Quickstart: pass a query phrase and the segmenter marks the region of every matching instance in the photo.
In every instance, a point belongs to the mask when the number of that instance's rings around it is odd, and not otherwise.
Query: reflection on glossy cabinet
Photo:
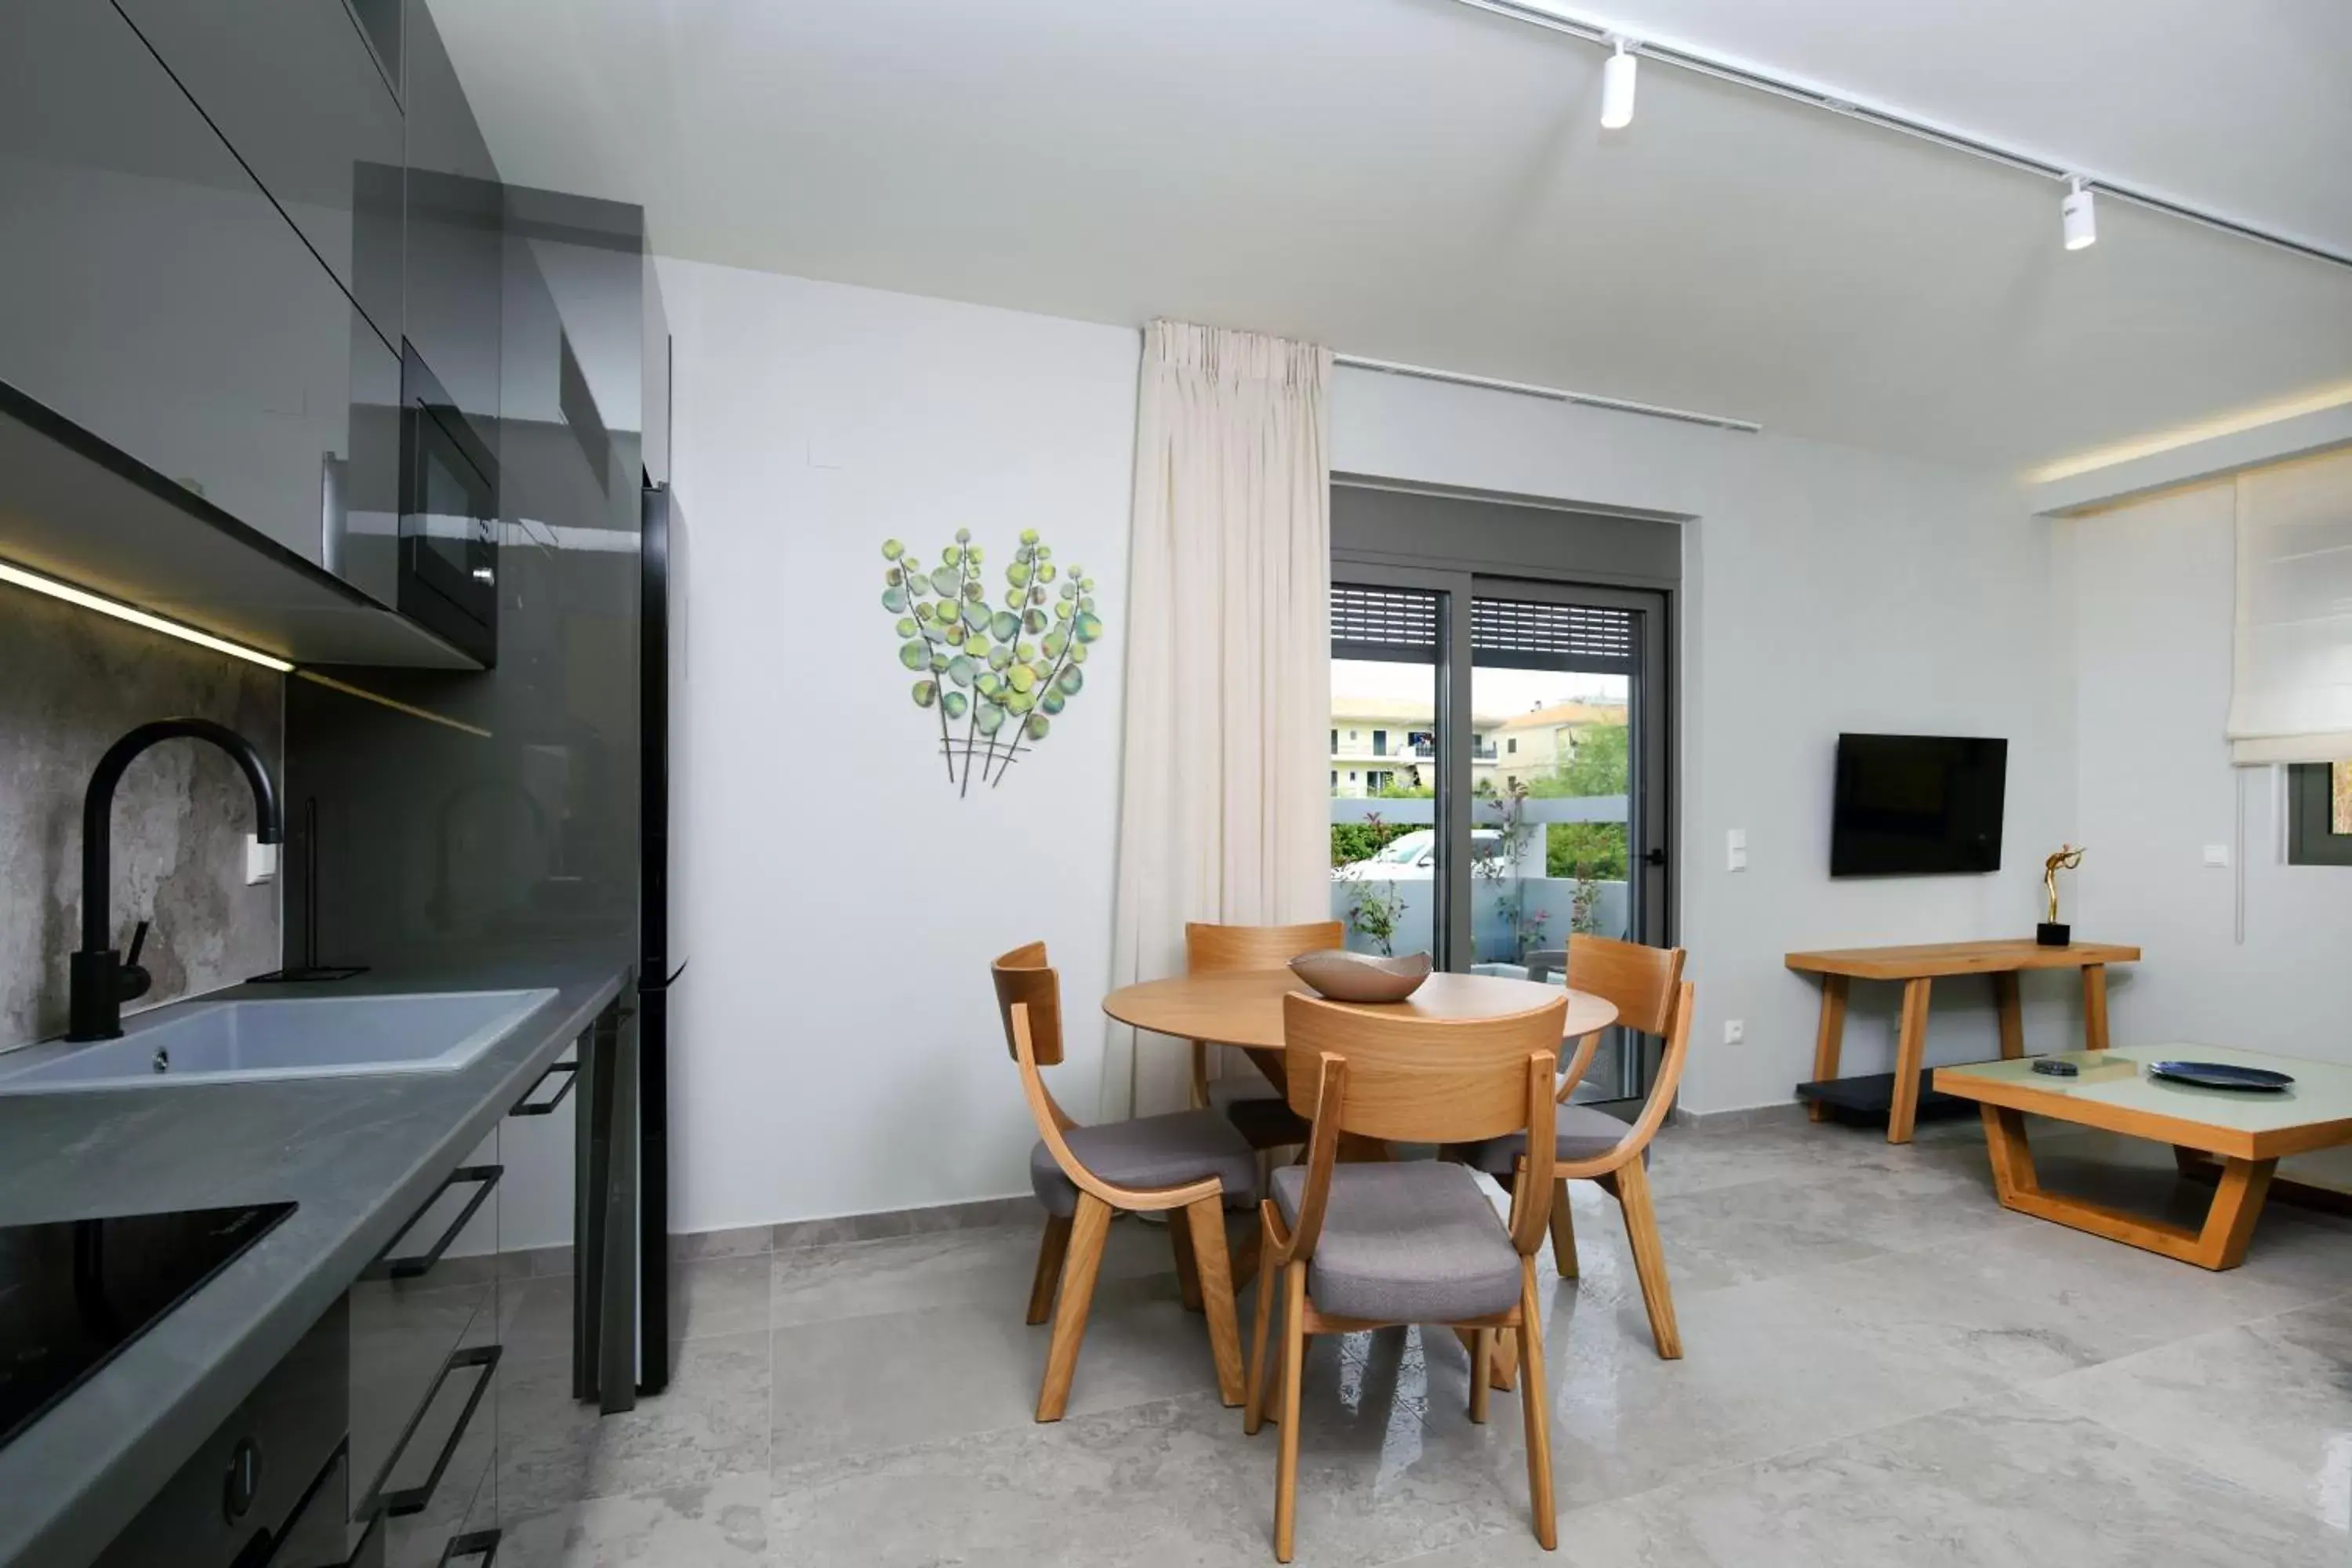
[[[354,401],[399,385],[396,358],[119,11],[85,0],[12,0],[0,9],[0,205],[8,242],[0,247],[0,378],[302,556],[321,561],[329,549],[326,499],[335,487],[363,497],[396,484],[396,462],[354,440]]]
[[[394,87],[343,0],[115,0],[123,12],[371,321],[388,348],[396,348],[402,333],[402,181],[405,127]]]
[[[436,1568],[467,1531],[495,1470],[498,1373],[500,1362],[498,1238],[499,1134],[495,1129],[350,1293],[352,1323],[351,1445],[354,1535],[370,1535],[360,1568]]]
[[[505,195],[493,163],[425,0],[408,0],[404,46],[407,118],[405,331],[408,340],[495,457],[498,447],[500,376],[500,321]]]

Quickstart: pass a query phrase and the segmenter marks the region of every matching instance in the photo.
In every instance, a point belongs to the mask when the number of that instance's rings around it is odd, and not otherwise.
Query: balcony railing
[[[1390,745],[1382,749],[1374,747],[1370,742],[1341,742],[1332,749],[1331,756],[1338,759],[1361,760],[1369,758],[1388,761],[1429,762],[1436,759],[1437,748],[1431,742]],[[1471,748],[1471,755],[1475,761],[1490,762],[1497,759],[1497,750],[1492,743],[1477,743]]]

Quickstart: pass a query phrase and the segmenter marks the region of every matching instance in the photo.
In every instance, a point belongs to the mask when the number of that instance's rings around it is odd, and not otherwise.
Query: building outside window
[[[2290,864],[2352,866],[2352,761],[2331,764],[2293,764],[2287,770],[2288,860]]]

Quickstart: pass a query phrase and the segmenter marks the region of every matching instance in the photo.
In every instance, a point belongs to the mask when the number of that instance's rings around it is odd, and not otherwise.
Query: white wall
[[[681,950],[693,964],[676,1001],[674,1227],[689,1231],[1022,1193],[1033,1131],[1002,1040],[986,963],[1020,941],[1045,938],[1064,977],[1069,1062],[1055,1074],[1071,1103],[1093,1105],[1102,1040],[1098,1006],[1108,963],[1138,335],[1131,331],[709,266],[661,263],[676,347],[675,485],[693,537],[688,574],[691,769],[681,781],[688,901]],[[1087,667],[1087,687],[1001,787],[952,792],[882,606],[885,538],[896,537],[933,563],[959,527],[970,528],[998,574],[1025,527],[1098,580],[1108,635]]]
[[[1017,1194],[1032,1133],[1001,1046],[984,963],[1021,939],[1046,937],[1064,974],[1070,1053],[1066,1099],[1089,1105],[1099,1067],[1098,1000],[1107,971],[1120,722],[1118,690],[1138,336],[1131,331],[722,268],[662,263],[677,346],[677,487],[695,536],[688,571],[693,765],[684,779],[688,978],[677,1001],[677,1226],[695,1230]],[[1818,991],[1780,963],[1791,948],[2025,933],[2035,919],[2040,855],[2074,831],[2069,634],[2051,532],[2006,482],[1813,443],[1749,437],[1347,371],[1334,389],[1334,466],[1348,472],[1687,515],[1682,721],[1683,925],[1701,1005],[1685,1103],[1705,1111],[1780,1101],[1809,1071]],[[957,800],[942,777],[879,603],[885,536],[935,555],[960,525],[1003,559],[1019,528],[1034,527],[1098,577],[1111,636],[1086,692],[1043,749],[1003,787]],[[1996,877],[1832,883],[1826,874],[1832,742],[1842,728],[2007,735],[2011,742],[2007,870]],[[1937,1061],[1992,1054],[1990,998],[1947,985],[1928,1043]],[[1890,1062],[1894,992],[1859,987],[1848,1037],[1848,1070],[1880,1070]],[[2028,983],[2029,1028],[2053,1038],[2074,1011],[2063,982]],[[1723,834],[1747,828],[1751,869],[1723,871]],[[1718,1045],[1728,1017],[1746,1021],[1744,1047]]]
[[[2234,485],[2227,479],[2060,524],[2072,556],[2070,605],[2080,724],[2079,831],[2090,852],[2076,880],[2084,921],[2144,947],[2144,962],[2117,981],[2112,1000],[2118,1039],[2214,1043],[2352,1061],[2344,1008],[2352,990],[2344,967],[2352,949],[2352,869],[2284,863],[2281,776],[2276,769],[2234,770],[2223,735],[2231,683],[2234,563]],[[2202,865],[2203,846],[2234,843],[2241,783],[2244,789],[2245,943],[2235,942],[2233,873]]]
[[[1334,467],[1353,473],[1686,516],[1682,639],[1680,940],[1687,948],[1699,1005],[1684,1105],[1704,1112],[1781,1101],[1810,1071],[1819,989],[1784,968],[1783,953],[1805,948],[2031,934],[2042,855],[2074,832],[2069,661],[2051,522],[2032,518],[2009,481],[1819,443],[1730,433],[1364,372],[1344,372],[1334,395]],[[2003,870],[1997,876],[1831,881],[1826,871],[1834,735],[1845,729],[2004,736],[2011,742]],[[1988,987],[1946,982],[1936,999],[1927,1054],[1932,1062],[1979,1058],[1998,1051]],[[1884,1071],[1890,1066],[1897,987],[1856,985],[1842,1071]],[[2063,979],[2027,977],[2028,1038],[2052,1041],[2073,1025],[2079,1001]],[[1750,868],[1725,870],[1725,834],[1747,830]],[[1744,1046],[1720,1045],[1727,1018],[1746,1023]]]

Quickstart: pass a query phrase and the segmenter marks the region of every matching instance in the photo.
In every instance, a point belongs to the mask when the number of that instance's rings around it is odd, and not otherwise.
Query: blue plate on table
[[[2296,1081],[2289,1075],[2273,1070],[2222,1063],[2188,1061],[2161,1061],[2149,1064],[2148,1072],[2153,1077],[2207,1088],[2257,1092],[2280,1092],[2289,1088]]]

